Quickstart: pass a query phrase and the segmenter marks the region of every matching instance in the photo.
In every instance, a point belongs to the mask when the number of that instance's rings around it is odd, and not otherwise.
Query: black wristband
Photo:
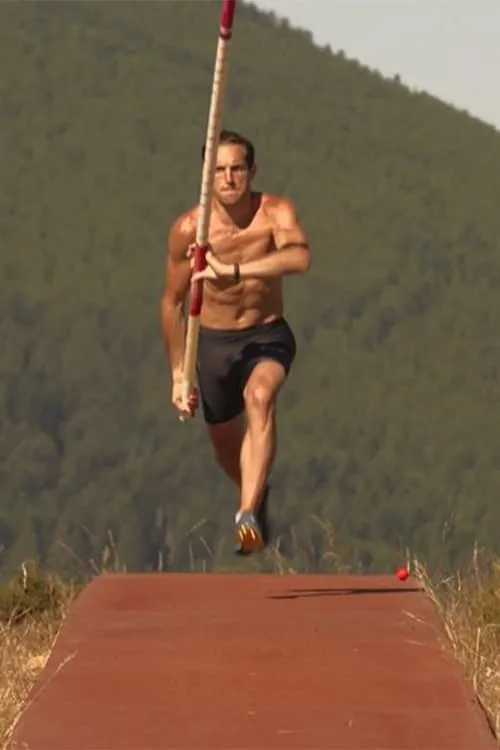
[[[237,283],[240,279],[240,267],[239,263],[235,263],[234,266],[234,279]]]

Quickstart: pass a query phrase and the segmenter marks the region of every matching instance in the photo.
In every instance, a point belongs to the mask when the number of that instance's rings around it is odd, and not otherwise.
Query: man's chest
[[[216,225],[210,228],[209,241],[215,254],[222,260],[226,262],[244,262],[262,257],[275,249],[273,232],[271,225],[263,224],[245,229],[221,227]]]

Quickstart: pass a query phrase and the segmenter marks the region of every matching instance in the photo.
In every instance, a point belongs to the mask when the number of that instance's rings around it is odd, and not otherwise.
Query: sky
[[[292,25],[309,30],[317,44],[329,44],[333,51],[343,50],[348,58],[353,58],[389,77],[399,74],[403,82],[411,88],[425,91],[500,129],[500,0],[251,0],[260,9],[273,11],[279,16],[287,17]]]

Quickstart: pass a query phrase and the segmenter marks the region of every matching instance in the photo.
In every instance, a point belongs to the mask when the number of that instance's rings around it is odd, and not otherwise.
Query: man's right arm
[[[169,231],[167,239],[167,254],[165,266],[165,282],[161,302],[161,317],[163,338],[169,361],[173,380],[179,382],[182,376],[185,340],[185,327],[184,304],[191,280],[191,265],[188,256],[188,248],[195,240],[195,224],[191,214],[185,214],[176,220]]]

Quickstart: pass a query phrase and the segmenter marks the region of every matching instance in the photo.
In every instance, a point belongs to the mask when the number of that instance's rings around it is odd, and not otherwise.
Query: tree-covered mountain
[[[121,559],[129,569],[183,569],[233,564],[230,539],[236,496],[214,462],[201,419],[182,426],[170,407],[170,381],[158,322],[167,229],[177,213],[192,205],[199,195],[200,147],[205,134],[220,3],[43,3],[4,3],[0,8],[0,545],[6,574],[27,556],[66,573],[98,561],[111,530]],[[427,95],[412,92],[336,52],[314,46],[310,36],[249,5],[238,6],[232,44],[224,125],[244,132],[256,142],[259,169],[257,187],[285,193],[296,201],[313,246],[314,262],[309,276],[286,281],[287,315],[298,337],[299,355],[280,404],[280,451],[273,478],[273,507],[285,559],[320,568],[327,540],[314,515],[334,525],[338,552],[346,564],[375,572],[395,563],[406,545],[432,565],[459,565],[475,540],[499,550],[500,436],[497,411],[500,401],[500,249],[500,133]],[[271,563],[264,558],[239,565],[267,569]]]

